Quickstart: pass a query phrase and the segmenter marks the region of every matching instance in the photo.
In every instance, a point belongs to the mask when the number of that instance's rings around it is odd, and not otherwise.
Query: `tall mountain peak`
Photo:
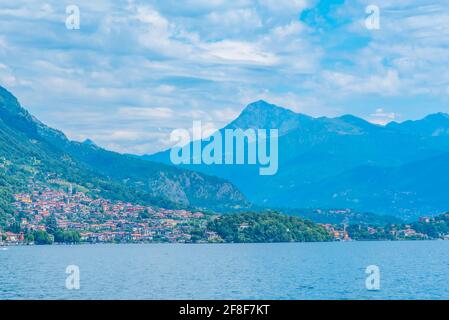
[[[281,108],[273,104],[269,103],[264,100],[258,100],[258,101],[251,103],[247,105],[244,111],[250,112],[259,111],[264,111],[272,109]]]
[[[250,113],[251,114],[270,113],[275,112],[276,115],[284,113],[292,116],[299,115],[293,111],[277,105],[269,103],[264,100],[260,100],[255,102],[254,102],[247,105],[245,109],[243,110],[242,115]]]
[[[239,116],[239,117],[229,124],[226,128],[239,128],[246,129],[250,128],[257,129],[278,129],[281,136],[299,127],[301,122],[313,119],[311,117],[297,113],[293,111],[267,102],[263,100],[259,100],[248,105],[246,107]]]

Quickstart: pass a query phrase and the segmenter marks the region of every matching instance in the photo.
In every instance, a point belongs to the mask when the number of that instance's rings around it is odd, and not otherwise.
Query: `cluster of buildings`
[[[63,231],[76,231],[79,235],[80,241],[93,243],[102,242],[176,242],[183,243],[192,241],[192,233],[196,236],[195,241],[216,237],[217,235],[206,231],[207,222],[214,217],[200,212],[194,212],[186,210],[171,210],[116,201],[112,201],[101,198],[94,199],[82,192],[74,192],[70,186],[67,191],[56,190],[42,187],[29,194],[16,194],[13,205],[15,209],[16,221],[20,221],[20,226],[16,232],[0,232],[0,242],[19,244],[26,241],[26,234],[39,230],[48,231],[48,221],[50,217],[56,221],[57,229]]]
[[[449,240],[449,232],[429,235],[425,232],[416,231],[417,223],[413,224],[404,224],[381,226],[371,226],[364,224],[359,224],[350,226],[343,224],[338,225],[326,224],[321,224],[334,238],[334,240],[339,241],[362,240],[422,240],[439,238],[437,239]],[[434,218],[420,218],[419,223],[422,224],[427,224],[430,226],[435,222]]]
[[[348,241],[352,240],[346,230],[346,225],[342,225],[324,224],[318,224],[320,225],[326,229],[326,231],[330,233],[333,237],[335,241]]]
[[[438,239],[449,240],[449,212],[435,217],[423,217],[419,218],[418,222],[407,224],[389,224],[385,226],[374,226],[366,224],[360,224],[348,225],[347,223],[337,224],[319,224],[323,227],[332,235],[336,241],[365,240],[415,240]]]

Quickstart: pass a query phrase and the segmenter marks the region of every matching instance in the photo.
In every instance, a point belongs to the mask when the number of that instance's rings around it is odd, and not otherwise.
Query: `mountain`
[[[421,120],[415,121],[406,121],[402,123],[392,122],[387,125],[387,127],[394,129],[407,134],[419,136],[448,137],[449,135],[449,115],[444,113],[436,113],[428,116]]]
[[[228,125],[225,127],[228,129],[236,129],[243,128],[248,129],[271,128],[278,128],[280,136],[296,129],[305,123],[310,123],[313,119],[311,117],[295,113],[289,110],[266,102],[261,100],[261,101],[256,102],[249,105],[243,111],[240,116]]]
[[[332,177],[322,182],[319,187],[323,190],[345,190],[344,194],[330,194],[320,193],[315,189],[314,194],[309,196],[317,198],[321,197],[322,203],[326,203],[332,197],[332,203],[337,203],[342,200],[337,198],[343,196],[343,204],[347,198],[362,202],[370,207],[372,211],[378,212],[387,207],[391,208],[402,216],[412,219],[416,214],[414,208],[419,208],[418,213],[422,215],[448,211],[449,204],[446,187],[449,183],[449,152],[428,159],[412,162],[396,167],[361,166],[347,171],[336,177]]]
[[[248,203],[242,193],[232,184],[222,179],[195,172],[158,163],[145,161],[132,156],[123,155],[102,149],[89,140],[82,143],[71,141],[61,132],[48,127],[28,113],[11,93],[0,86],[0,217],[10,210],[8,205],[14,192],[27,191],[33,183],[54,184],[64,184],[71,183],[94,195],[112,199],[170,207],[185,207],[206,208],[216,210],[226,210],[234,208],[247,207]]]
[[[257,166],[245,165],[184,165],[186,168],[221,177],[233,182],[249,199],[258,205],[273,207],[312,208],[349,208],[365,212],[373,212],[385,215],[394,215],[404,218],[412,218],[418,215],[438,213],[449,209],[449,202],[442,193],[441,184],[448,178],[449,169],[443,159],[437,165],[434,161],[449,152],[449,115],[443,114],[430,115],[424,119],[380,126],[351,115],[333,118],[323,117],[315,118],[261,101],[246,106],[237,119],[221,130],[257,128],[268,129],[279,129],[279,170],[275,176],[260,176]],[[143,158],[170,164],[169,150]],[[433,179],[426,179],[427,175]]]

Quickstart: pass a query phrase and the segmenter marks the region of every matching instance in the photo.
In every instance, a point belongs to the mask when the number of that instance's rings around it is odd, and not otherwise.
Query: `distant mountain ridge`
[[[48,127],[27,112],[11,93],[0,85],[0,217],[4,217],[13,193],[26,190],[31,182],[47,183],[51,181],[64,180],[81,186],[93,194],[107,198],[144,203],[168,207],[191,207],[215,210],[228,210],[245,207],[249,205],[244,196],[234,185],[222,179],[191,171],[112,152],[102,149],[89,140],[82,143],[71,141],[61,132]]]
[[[259,205],[272,207],[313,208],[349,208],[366,212],[372,212],[413,218],[419,215],[439,213],[449,209],[449,201],[442,188],[449,176],[449,163],[442,160],[436,163],[435,159],[444,159],[449,151],[449,115],[441,113],[428,116],[420,120],[397,123],[393,122],[385,126],[377,125],[352,115],[346,115],[334,118],[322,117],[316,118],[296,113],[290,110],[262,101],[258,101],[247,106],[237,118],[224,128],[241,128],[279,129],[279,172],[274,176],[260,176],[255,166],[191,165],[185,166],[193,170],[221,177],[233,182],[249,199]],[[143,158],[169,164],[169,150]],[[426,176],[435,180],[426,180]],[[426,175],[420,174],[425,169]]]

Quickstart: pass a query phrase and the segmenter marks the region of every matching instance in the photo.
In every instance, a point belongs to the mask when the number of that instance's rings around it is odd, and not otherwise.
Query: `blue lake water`
[[[413,242],[355,242],[321,243],[255,244],[222,244],[188,245],[169,244],[52,246],[11,247],[6,250],[0,250],[0,299],[449,299],[449,241],[417,241]],[[370,291],[365,288],[365,268],[370,265],[377,265],[380,269],[380,291]],[[65,286],[67,265],[78,265],[80,270],[80,290],[68,290]]]

